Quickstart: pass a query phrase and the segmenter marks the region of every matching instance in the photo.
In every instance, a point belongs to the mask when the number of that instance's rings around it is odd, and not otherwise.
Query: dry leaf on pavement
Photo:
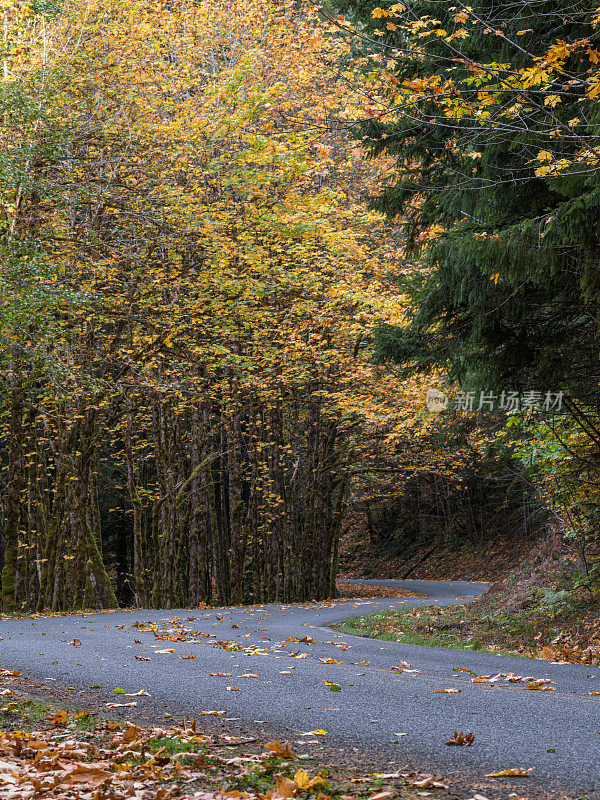
[[[531,771],[532,773],[533,768],[523,769],[525,768],[510,768],[498,772],[487,774],[486,777],[493,777],[516,776],[527,776]]]
[[[453,735],[445,744],[448,745],[464,746],[465,745],[470,746],[474,741],[474,734],[471,732],[465,734],[462,732],[459,733],[456,729]]]

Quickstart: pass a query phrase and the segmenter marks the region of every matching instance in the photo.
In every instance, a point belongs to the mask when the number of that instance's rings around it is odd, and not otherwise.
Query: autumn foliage
[[[330,34],[311,6],[267,1],[189,4],[100,0],[38,11],[17,3],[7,13],[6,77],[1,94],[4,109],[18,95],[3,135],[3,279],[12,292],[0,322],[4,364],[2,395],[6,476],[6,554],[2,576],[3,608],[61,609],[116,606],[114,548],[121,549],[121,600],[154,607],[325,597],[333,594],[338,542],[350,480],[367,447],[363,433],[387,434],[413,411],[415,381],[406,382],[401,403],[390,375],[377,382],[365,348],[375,318],[400,319],[403,304],[385,282],[400,266],[380,215],[365,210],[363,199],[388,166],[368,163],[342,127],[356,114],[348,84],[351,73],[338,68],[347,46]],[[123,526],[107,558],[103,525],[114,511]]]

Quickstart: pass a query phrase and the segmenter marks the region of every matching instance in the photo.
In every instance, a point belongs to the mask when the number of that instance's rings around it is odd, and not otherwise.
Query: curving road
[[[587,694],[600,689],[600,668],[557,664],[547,662],[394,643],[339,634],[326,626],[342,619],[384,609],[432,604],[459,605],[480,595],[489,584],[408,580],[372,582],[381,585],[401,586],[426,594],[427,598],[342,601],[283,606],[261,606],[219,610],[135,611],[0,621],[0,667],[22,669],[32,677],[95,691],[102,702],[124,698],[110,693],[117,686],[132,694],[144,688],[152,697],[135,697],[139,708],[146,702],[197,717],[203,710],[227,711],[226,717],[269,731],[282,731],[306,753],[314,741],[372,751],[406,765],[441,772],[475,776],[512,767],[535,768],[530,777],[522,780],[524,791],[533,784],[557,791],[568,790],[590,798],[600,796],[600,697]],[[454,670],[461,667],[485,675],[508,672],[556,681],[557,691],[526,691],[521,683],[472,683],[472,674]],[[447,747],[443,744],[454,729],[475,732],[475,743],[470,747]],[[132,624],[158,622],[161,629],[183,637],[184,641],[158,640],[152,631]],[[407,661],[416,672],[392,672],[391,667]],[[300,735],[316,729],[327,730],[327,737]],[[458,688],[460,693],[435,693],[435,689]],[[341,691],[331,691],[325,680],[340,685]]]

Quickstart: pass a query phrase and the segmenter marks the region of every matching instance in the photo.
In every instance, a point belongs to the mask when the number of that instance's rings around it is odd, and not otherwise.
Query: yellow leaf
[[[282,745],[279,741],[272,741],[274,742],[269,742],[263,745],[263,749],[275,753],[278,757],[285,758],[294,758],[295,756],[292,752],[289,744]]]
[[[561,102],[561,98],[557,95],[552,94],[545,97],[544,102],[544,106],[550,106],[553,108],[559,103]]]
[[[534,769],[532,768],[527,769],[521,768],[510,768],[505,770],[494,773],[487,774],[486,777],[493,777],[516,776],[526,776]]]
[[[309,773],[304,770],[299,769],[294,776],[294,780],[300,789],[305,789],[308,785],[310,781]]]
[[[305,770],[299,769],[294,777],[294,780],[297,785],[298,789],[311,789],[318,785],[326,783],[325,779],[319,774],[311,779],[309,775]]]

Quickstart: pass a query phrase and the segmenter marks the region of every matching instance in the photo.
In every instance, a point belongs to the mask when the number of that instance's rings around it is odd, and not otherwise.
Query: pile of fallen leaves
[[[568,663],[572,663],[600,665],[600,617],[588,614],[580,618],[575,625],[559,632],[553,637],[548,645],[541,646],[537,654],[541,659]]]
[[[24,800],[42,795],[51,798],[80,798],[84,800],[119,800],[126,798],[149,798],[161,800],[174,796],[170,785],[174,778],[192,785],[206,774],[207,764],[203,754],[190,751],[189,744],[205,742],[207,737],[196,732],[194,723],[187,729],[141,728],[131,723],[101,722],[88,731],[66,730],[68,713],[60,710],[52,720],[52,727],[32,733],[17,731],[0,731],[0,795],[7,800]],[[181,752],[166,753],[164,747],[156,749],[150,745],[163,737],[181,744]],[[79,712],[76,718],[84,721],[87,713]]]
[[[36,721],[36,731],[0,730],[0,797],[4,800],[28,800],[41,797],[50,800],[230,800],[287,800],[313,797],[317,800],[383,800],[399,795],[399,786],[407,787],[417,793],[424,789],[444,790],[449,787],[431,775],[412,772],[379,773],[333,780],[326,769],[304,769],[308,757],[293,753],[291,744],[274,741],[261,744],[253,740],[241,740],[229,735],[200,732],[194,720],[180,726],[154,727],[109,720],[97,721],[85,711],[73,712],[53,709],[48,718]],[[29,718],[16,716],[21,727],[28,727]]]
[[[338,594],[338,599],[351,598],[368,598],[372,597],[379,598],[414,598],[423,597],[424,595],[402,588],[368,584],[356,583],[344,580],[337,581],[336,587]]]

